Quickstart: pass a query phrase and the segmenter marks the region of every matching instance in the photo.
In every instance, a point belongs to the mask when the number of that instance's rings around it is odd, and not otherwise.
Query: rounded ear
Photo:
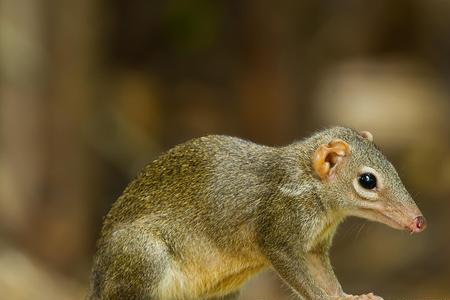
[[[373,137],[372,133],[371,133],[368,131],[361,131],[360,134],[362,137],[367,139],[371,142],[373,142]]]
[[[313,168],[316,173],[321,180],[326,180],[333,176],[335,168],[344,158],[350,155],[351,150],[349,144],[342,140],[338,139],[334,139],[329,143],[320,145],[313,155]]]

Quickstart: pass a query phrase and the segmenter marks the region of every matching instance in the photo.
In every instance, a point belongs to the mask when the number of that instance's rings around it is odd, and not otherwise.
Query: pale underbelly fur
[[[211,247],[209,243],[202,242],[196,244],[197,249],[191,252],[197,253],[197,256],[185,254],[182,262],[172,261],[163,276],[156,291],[156,298],[161,300],[196,299],[203,299],[218,296],[222,296],[236,290],[252,276],[268,266],[268,262],[260,255],[253,251],[249,251],[245,254],[225,253]],[[198,253],[203,253],[202,257],[198,257]]]

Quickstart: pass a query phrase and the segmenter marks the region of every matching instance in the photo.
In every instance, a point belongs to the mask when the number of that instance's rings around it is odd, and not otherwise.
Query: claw
[[[383,300],[383,298],[375,295],[371,292],[371,293],[360,295],[355,295],[345,294],[341,297],[337,299],[341,300]]]

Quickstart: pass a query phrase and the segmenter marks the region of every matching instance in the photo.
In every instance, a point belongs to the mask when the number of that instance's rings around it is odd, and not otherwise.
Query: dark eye
[[[375,176],[371,173],[365,173],[359,176],[359,184],[364,188],[370,190],[374,189],[377,185],[377,180]]]

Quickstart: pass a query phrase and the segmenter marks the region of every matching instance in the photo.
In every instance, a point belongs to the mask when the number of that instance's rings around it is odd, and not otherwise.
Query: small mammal
[[[321,131],[301,141],[282,147],[267,147],[229,136],[208,136],[194,139],[173,148],[145,167],[141,174],[127,187],[105,218],[94,263],[88,300],[138,299],[153,300],[238,299],[240,287],[250,278],[266,268],[273,268],[294,291],[299,299],[382,299],[372,294],[354,296],[345,294],[333,272],[328,254],[336,228],[346,216],[357,216],[386,224],[397,229],[406,229],[412,233],[421,232],[426,226],[425,219],[405,188],[393,166],[374,145],[372,134],[341,127],[336,127]]]

